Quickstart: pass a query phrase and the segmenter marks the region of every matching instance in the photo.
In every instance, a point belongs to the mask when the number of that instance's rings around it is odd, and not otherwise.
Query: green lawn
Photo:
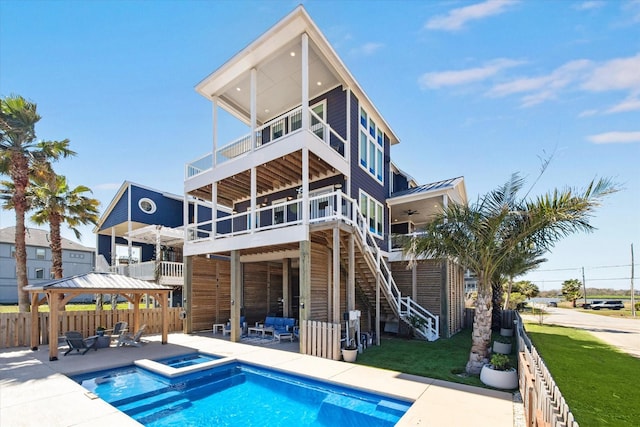
[[[579,424],[583,426],[606,426],[627,427],[637,426],[640,421],[640,360],[609,346],[585,331],[558,326],[526,323],[527,332],[545,362]]]
[[[385,337],[381,337],[381,346],[370,347],[358,356],[356,363],[365,365],[454,382],[483,387],[478,376],[466,376],[464,373],[471,345],[471,329],[461,331],[451,339],[440,339],[434,342]]]

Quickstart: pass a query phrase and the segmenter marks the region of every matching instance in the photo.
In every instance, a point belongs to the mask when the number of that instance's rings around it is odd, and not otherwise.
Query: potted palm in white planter
[[[512,349],[512,342],[510,337],[500,336],[495,338],[493,345],[493,353],[506,354],[510,354]]]
[[[480,379],[484,384],[494,388],[505,389],[514,389],[518,387],[518,378],[516,369],[512,367],[509,357],[507,355],[499,354],[494,354],[491,358],[491,363],[483,366],[480,375]]]

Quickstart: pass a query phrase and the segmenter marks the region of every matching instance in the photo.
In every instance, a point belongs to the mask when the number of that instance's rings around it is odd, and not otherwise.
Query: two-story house
[[[186,165],[184,223],[186,228],[184,241],[186,332],[203,329],[232,318],[232,340],[240,340],[239,319],[242,314],[250,324],[272,313],[307,320],[341,323],[345,312],[360,310],[362,328],[380,333],[380,329],[413,323],[418,334],[430,340],[455,333],[462,327],[464,278],[461,268],[452,260],[421,260],[409,266],[400,251],[394,251],[392,235],[416,232],[432,213],[448,203],[466,203],[465,183],[461,177],[421,186],[390,161],[391,147],[400,141],[396,134],[301,5],[198,84],[195,91],[212,102],[213,133],[210,153]],[[219,117],[222,109],[246,127],[246,133],[231,141],[221,141]],[[226,212],[215,217],[198,215],[190,206],[206,206],[210,212]]]
[[[51,254],[49,232],[44,230],[28,228],[25,236],[27,259],[27,276],[29,284],[36,285],[53,280],[52,263],[52,252]],[[15,227],[0,228],[0,303],[15,304],[18,300],[15,249]],[[61,238],[63,273],[65,277],[69,277],[93,271],[95,263],[95,249],[87,247],[66,238]]]

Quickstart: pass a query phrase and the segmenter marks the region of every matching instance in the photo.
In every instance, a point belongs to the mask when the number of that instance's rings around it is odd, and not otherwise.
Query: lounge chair
[[[146,327],[144,323],[134,335],[126,332],[119,335],[117,345],[118,347],[123,346],[133,346],[138,347],[142,346],[141,337]]]
[[[116,323],[112,329],[108,329],[104,332],[110,337],[111,341],[118,339],[123,333],[127,332],[128,328],[128,323],[124,321],[121,321]]]
[[[80,354],[84,355],[92,348],[97,351],[97,339],[93,338],[85,340],[80,332],[74,331],[69,331],[65,333],[65,339],[69,349],[64,353],[64,357],[65,356],[74,350],[76,350],[76,354],[80,353]]]

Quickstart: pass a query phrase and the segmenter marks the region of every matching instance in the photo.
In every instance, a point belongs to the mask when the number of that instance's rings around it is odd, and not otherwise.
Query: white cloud
[[[575,6],[575,9],[580,10],[590,10],[599,8],[604,6],[606,2],[602,1],[585,1]]]
[[[463,70],[454,70],[438,72],[431,72],[423,74],[419,79],[419,84],[422,89],[434,89],[446,86],[457,86],[484,80],[495,75],[504,69],[517,66],[524,62],[501,58],[489,62],[482,66]]]
[[[501,97],[513,94],[524,93],[529,93],[523,96],[522,101],[522,106],[526,107],[538,104],[548,100],[556,98],[560,90],[565,88],[573,83],[582,79],[586,70],[592,66],[592,62],[588,60],[575,60],[562,65],[546,75],[520,78],[506,83],[502,83],[495,86],[487,93],[490,96]]]
[[[582,87],[587,90],[594,91],[623,90],[640,90],[640,53],[635,56],[626,58],[614,59],[606,62],[595,69],[591,75],[585,82]]]
[[[588,140],[596,144],[603,144],[626,143],[640,143],[640,132],[635,132],[613,131],[614,132],[609,132],[592,135],[588,136]]]
[[[626,112],[640,110],[640,98],[636,96],[630,96],[630,97],[610,108],[604,112],[610,114],[615,113]]]
[[[425,25],[426,29],[436,30],[455,31],[461,29],[467,22],[484,18],[503,13],[510,6],[518,2],[515,0],[487,0],[487,1],[464,7],[451,10],[447,15],[432,17]]]
[[[385,45],[381,43],[369,42],[357,48],[352,49],[351,52],[353,54],[363,55],[367,56],[372,55],[379,50],[385,46]]]

